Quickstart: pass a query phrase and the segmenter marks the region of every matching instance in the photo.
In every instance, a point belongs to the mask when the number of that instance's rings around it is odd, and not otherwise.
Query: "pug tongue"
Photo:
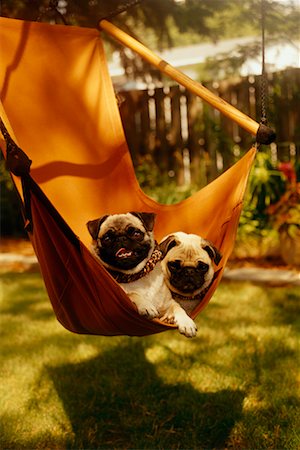
[[[117,251],[115,256],[118,258],[125,258],[129,257],[133,255],[133,252],[130,250],[125,249],[127,248],[121,248]]]

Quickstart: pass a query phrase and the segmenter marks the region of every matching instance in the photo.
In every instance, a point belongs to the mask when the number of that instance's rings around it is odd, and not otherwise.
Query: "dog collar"
[[[176,293],[172,291],[172,298],[175,300],[181,300],[186,301],[197,300],[201,301],[205,296],[209,289],[211,285],[211,284],[208,286],[202,291],[194,296],[185,296],[181,294],[177,293]]]
[[[132,274],[124,274],[126,273],[110,270],[108,270],[108,271],[118,283],[129,283],[137,280],[144,277],[145,276],[151,272],[155,267],[158,262],[161,261],[162,257],[162,253],[157,246],[154,250],[150,258],[142,270],[136,273]]]

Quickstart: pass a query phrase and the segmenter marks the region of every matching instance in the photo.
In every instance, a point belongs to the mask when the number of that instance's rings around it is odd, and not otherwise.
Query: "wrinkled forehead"
[[[207,252],[203,249],[202,244],[203,239],[199,238],[194,240],[188,239],[187,242],[182,242],[178,245],[172,248],[169,252],[169,259],[178,259],[182,261],[189,261],[191,262],[200,260],[204,262],[210,262],[210,258]]]
[[[136,217],[133,215],[129,213],[125,214],[118,214],[109,216],[102,224],[99,231],[99,234],[103,235],[106,231],[111,230],[123,230],[127,228],[129,226],[133,226],[143,231],[145,231],[141,221]]]

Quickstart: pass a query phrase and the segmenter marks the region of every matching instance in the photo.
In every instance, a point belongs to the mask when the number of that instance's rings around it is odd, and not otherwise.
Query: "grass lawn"
[[[1,276],[1,385],[0,389],[1,415],[0,449],[209,449],[300,449],[299,426],[300,421],[299,406],[299,318],[300,304],[297,288],[271,288],[245,283],[221,283],[213,299],[197,320],[199,330],[197,339],[190,340],[173,331],[145,338],[81,336],[73,334],[65,330],[56,322],[39,274],[7,274]]]

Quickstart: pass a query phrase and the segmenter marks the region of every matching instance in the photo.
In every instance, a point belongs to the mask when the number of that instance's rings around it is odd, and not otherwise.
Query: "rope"
[[[268,85],[267,72],[266,74],[265,52],[265,19],[266,15],[265,4],[265,0],[261,0],[261,36],[262,58],[262,62],[261,85],[261,118],[260,123],[265,125],[267,124],[266,103],[266,94]]]
[[[266,69],[265,56],[265,27],[266,11],[265,9],[266,5],[265,0],[261,0],[261,38],[262,60],[261,86],[261,114],[260,125],[256,135],[256,147],[258,150],[261,144],[268,145],[275,141],[276,137],[276,133],[272,129],[267,126],[267,116],[266,112],[267,108],[266,105],[267,101],[268,81]]]

